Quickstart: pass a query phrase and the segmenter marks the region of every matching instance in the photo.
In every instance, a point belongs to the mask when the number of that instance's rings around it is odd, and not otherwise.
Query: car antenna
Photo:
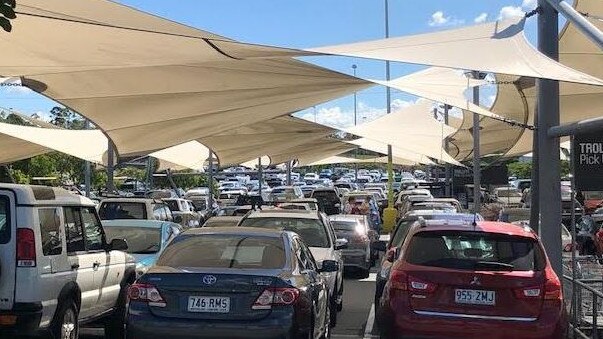
[[[474,229],[474,232],[477,226],[477,211],[474,211],[474,216],[473,220],[472,225]]]

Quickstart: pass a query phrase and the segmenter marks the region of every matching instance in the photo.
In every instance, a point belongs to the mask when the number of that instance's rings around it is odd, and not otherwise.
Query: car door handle
[[[78,264],[72,264],[71,267],[72,270],[76,270],[79,269],[80,265]]]

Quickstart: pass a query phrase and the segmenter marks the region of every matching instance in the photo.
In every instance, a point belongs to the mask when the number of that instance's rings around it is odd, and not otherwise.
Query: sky
[[[118,0],[123,4],[207,31],[245,42],[285,47],[306,48],[379,39],[383,38],[385,33],[384,0],[180,0],[176,1],[154,0]],[[431,32],[523,15],[536,7],[536,0],[388,0],[390,36],[394,37]],[[354,122],[353,96],[348,96],[296,113],[299,117],[340,128],[351,126]],[[47,118],[50,109],[57,104],[34,93],[25,88],[13,87],[0,87],[0,108],[12,109],[29,115],[34,114]],[[357,65],[356,76],[369,79],[385,79],[385,62],[355,58],[325,56],[302,59],[342,73],[352,74],[352,65]],[[357,119],[359,123],[371,121],[386,112],[385,87],[377,86],[357,93]],[[413,103],[418,98],[392,90],[392,110],[405,107]],[[391,69],[392,79],[420,70],[422,66],[392,63]],[[526,34],[529,41],[534,42],[536,18],[532,17],[527,21]],[[494,100],[495,94],[491,89],[483,98],[482,103],[487,106]]]

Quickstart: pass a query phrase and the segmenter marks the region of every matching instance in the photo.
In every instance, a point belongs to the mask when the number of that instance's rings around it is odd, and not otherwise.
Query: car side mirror
[[[111,250],[124,251],[128,249],[128,245],[126,240],[124,239],[113,239],[109,245],[109,250]]]
[[[394,248],[390,248],[386,253],[386,260],[391,263],[392,263],[399,257],[400,253],[400,248],[398,247],[392,247]]]
[[[348,248],[348,240],[343,238],[338,238],[340,239],[336,239],[335,246],[335,250],[340,250]]]
[[[175,217],[173,218],[175,223],[181,223],[183,220],[182,216],[178,215],[177,216],[173,216]]]
[[[339,264],[337,261],[331,260],[324,260],[322,263],[321,267],[317,270],[319,274],[320,273],[333,272],[337,272],[339,269]]]
[[[387,243],[384,241],[375,241],[377,242],[373,242],[373,248],[375,251],[384,252],[387,250]]]

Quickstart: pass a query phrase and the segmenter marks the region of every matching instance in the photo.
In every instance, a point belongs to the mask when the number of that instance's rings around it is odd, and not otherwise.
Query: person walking
[[[353,197],[349,197],[344,206],[343,211],[344,214],[353,214],[353,212],[355,205],[355,198]]]

